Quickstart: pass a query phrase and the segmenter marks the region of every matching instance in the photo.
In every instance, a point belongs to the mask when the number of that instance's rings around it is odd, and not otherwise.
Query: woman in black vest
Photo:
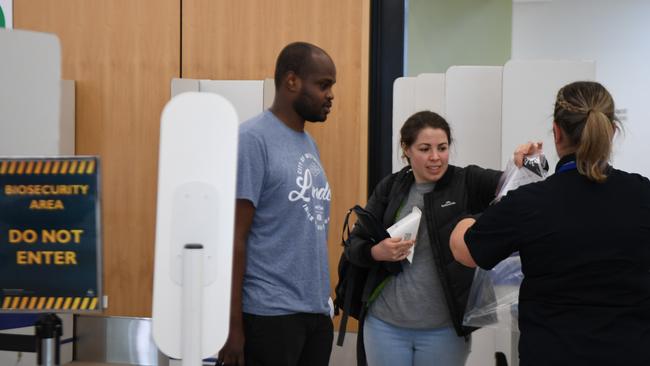
[[[544,181],[519,188],[485,211],[478,221],[467,219],[460,222],[452,235],[451,248],[457,260],[471,267],[479,266],[488,270],[515,251],[520,253],[524,277],[519,294],[519,327],[521,332],[519,351],[522,366],[541,365],[650,365],[650,181],[643,176],[618,170],[609,165],[613,137],[618,128],[612,97],[602,85],[594,82],[574,82],[559,90],[555,104],[553,128],[556,149],[560,159],[554,174]]]

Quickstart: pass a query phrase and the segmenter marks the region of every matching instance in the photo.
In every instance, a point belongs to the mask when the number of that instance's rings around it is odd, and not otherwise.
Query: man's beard
[[[307,121],[312,122],[322,122],[326,120],[327,116],[326,114],[322,113],[322,107],[317,110],[309,103],[311,98],[303,92],[297,98],[293,103],[293,107],[296,112],[302,118]]]

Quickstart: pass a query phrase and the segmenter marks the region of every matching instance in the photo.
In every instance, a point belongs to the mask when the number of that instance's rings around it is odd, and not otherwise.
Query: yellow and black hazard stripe
[[[0,175],[73,175],[94,174],[96,169],[96,163],[95,159],[89,158],[72,158],[68,159],[13,159],[0,161]]]
[[[26,296],[5,296],[2,300],[2,310],[97,310],[98,302],[98,297],[48,297]]]

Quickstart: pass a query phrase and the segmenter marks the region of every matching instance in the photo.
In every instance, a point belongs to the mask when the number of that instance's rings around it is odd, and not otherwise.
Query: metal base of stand
[[[61,360],[60,353],[61,347],[62,321],[55,313],[44,314],[35,324],[36,334],[37,365],[50,366],[61,366]]]

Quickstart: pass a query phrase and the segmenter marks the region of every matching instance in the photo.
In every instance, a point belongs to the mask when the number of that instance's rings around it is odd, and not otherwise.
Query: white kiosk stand
[[[164,108],[161,119],[154,283],[153,320],[153,338],[160,350],[172,358],[182,359],[182,366],[202,365],[202,359],[215,354],[227,338],[229,322],[234,218],[238,119],[235,110],[227,100],[217,94],[189,92],[174,97]]]

